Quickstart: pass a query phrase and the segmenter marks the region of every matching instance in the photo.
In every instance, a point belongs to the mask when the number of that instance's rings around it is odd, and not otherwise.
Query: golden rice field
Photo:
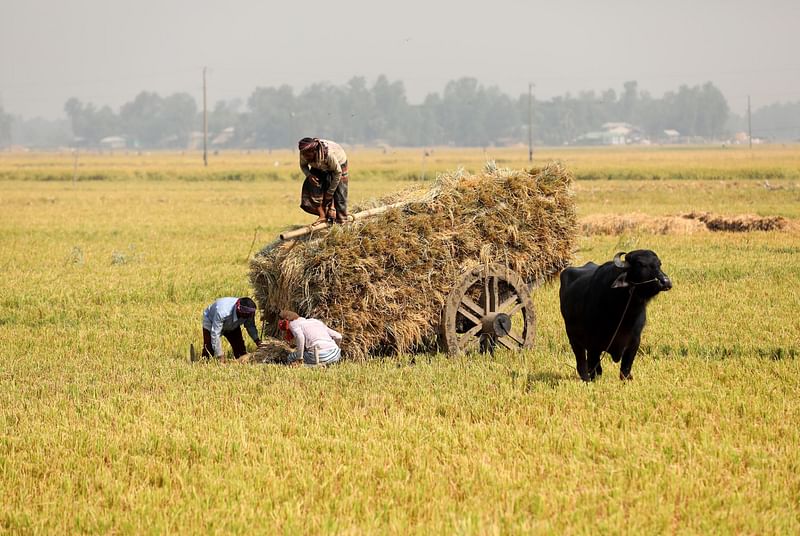
[[[536,152],[537,163],[556,158],[575,171],[578,217],[638,215],[645,219],[702,211],[731,215],[783,216],[789,224],[782,230],[766,232],[660,232],[634,227],[620,233],[581,235],[574,263],[609,260],[617,250],[648,248],[657,251],[675,288],[652,301],[632,382],[617,381],[617,365],[604,361],[605,375],[592,385],[578,381],[558,310],[558,282],[536,289],[537,344],[531,352],[490,357],[402,356],[317,370],[266,365],[190,364],[188,343],[199,344],[201,310],[218,296],[248,294],[248,257],[287,226],[310,220],[298,207],[300,182],[290,151],[212,154],[206,169],[199,154],[77,154],[14,154],[0,153],[0,392],[0,533],[396,533],[491,534],[524,533],[632,533],[797,534],[800,522],[800,146],[761,146],[745,148],[548,149]],[[527,149],[377,150],[351,149],[351,200],[356,204],[460,167],[476,172],[489,158],[506,167],[528,167]]]

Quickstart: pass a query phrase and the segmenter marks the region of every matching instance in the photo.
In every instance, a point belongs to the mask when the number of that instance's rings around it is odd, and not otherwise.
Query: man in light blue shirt
[[[204,343],[202,357],[223,357],[221,336],[226,338],[231,346],[236,359],[247,353],[240,326],[244,325],[250,337],[258,346],[261,341],[255,323],[256,304],[250,297],[224,297],[218,299],[203,311],[203,335]]]

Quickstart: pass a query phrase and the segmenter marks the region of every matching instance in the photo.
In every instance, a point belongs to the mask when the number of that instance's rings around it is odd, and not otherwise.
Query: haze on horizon
[[[429,93],[441,93],[446,83],[468,75],[513,97],[526,93],[531,82],[538,100],[585,90],[622,89],[623,82],[636,79],[640,89],[659,96],[684,84],[695,85],[710,81],[722,90],[733,112],[743,114],[750,94],[754,108],[776,102],[800,101],[800,64],[795,56],[800,47],[800,3],[796,0],[768,0],[759,4],[737,0],[655,2],[650,0],[568,1],[558,3],[517,0],[496,0],[488,3],[407,1],[390,6],[381,3],[347,0],[337,2],[263,2],[256,0],[230,0],[225,3],[187,0],[122,2],[111,0],[0,0],[0,104],[8,114],[52,119],[64,116],[64,103],[71,97],[116,110],[144,90],[166,95],[186,91],[202,104],[201,71],[207,65],[209,107],[219,100],[246,99],[256,87],[290,85],[297,94],[312,83],[327,82],[340,86],[356,75],[365,77],[370,85],[382,73],[391,81],[403,81],[409,102],[420,103]]]

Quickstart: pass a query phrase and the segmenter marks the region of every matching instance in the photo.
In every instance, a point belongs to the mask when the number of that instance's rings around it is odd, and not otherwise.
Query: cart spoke
[[[489,298],[489,308],[487,309],[487,313],[497,311],[499,302],[500,302],[499,295],[499,281],[497,277],[491,277],[491,281]]]
[[[524,304],[522,303],[517,303],[509,310],[504,312],[510,317],[512,317],[519,312],[524,308]]]
[[[464,307],[462,302],[462,306],[456,311],[469,320],[474,324],[477,325],[481,324],[481,319],[473,314],[471,311]]]
[[[483,309],[473,301],[472,301],[470,297],[465,294],[461,299],[461,305],[465,306],[475,314],[479,318],[484,317],[485,313]],[[480,323],[479,319],[476,323]]]
[[[524,346],[524,337],[520,334],[514,330],[512,329],[506,336],[510,339],[512,340],[520,347]]]
[[[535,329],[535,317],[531,300],[524,281],[506,266],[492,264],[467,271],[448,297],[443,315],[442,335],[448,351],[453,354],[482,350],[491,351],[497,347],[505,348],[511,351],[518,351],[533,344]]]
[[[459,338],[459,347],[466,349],[470,342],[474,342],[478,340],[478,339],[475,335],[479,334],[483,327],[480,324],[473,327],[464,333],[462,334],[458,334]]]
[[[496,339],[499,344],[509,350],[517,350],[521,347],[515,343],[515,341],[511,340],[507,340],[507,337],[500,337]]]
[[[462,352],[467,353],[480,349],[479,346],[481,340],[480,336],[474,336],[466,340],[461,347]]]
[[[497,309],[497,312],[503,312],[511,316],[513,316],[506,311],[519,302],[519,298],[516,293],[512,293],[511,297],[502,302]]]

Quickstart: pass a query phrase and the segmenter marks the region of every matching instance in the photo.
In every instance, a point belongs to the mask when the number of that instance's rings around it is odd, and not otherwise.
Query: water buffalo
[[[560,306],[570,344],[576,357],[577,371],[583,381],[591,381],[601,374],[600,356],[604,351],[610,354],[615,363],[621,360],[620,379],[632,379],[631,368],[640,344],[641,333],[646,321],[646,304],[658,293],[672,288],[672,282],[661,269],[661,262],[656,253],[650,250],[636,250],[629,253],[619,252],[613,259],[599,266],[591,261],[580,268],[570,267],[563,270],[560,276]]]

